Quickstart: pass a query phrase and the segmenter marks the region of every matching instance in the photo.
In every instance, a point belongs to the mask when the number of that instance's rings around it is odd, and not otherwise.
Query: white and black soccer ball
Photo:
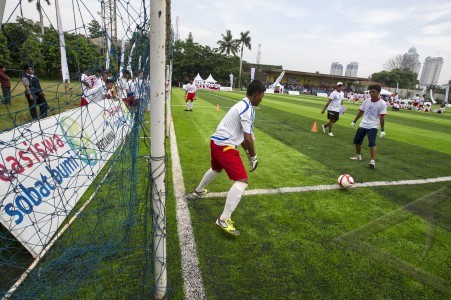
[[[340,186],[345,189],[349,189],[353,187],[354,183],[354,179],[348,174],[344,174],[340,175],[337,181]]]

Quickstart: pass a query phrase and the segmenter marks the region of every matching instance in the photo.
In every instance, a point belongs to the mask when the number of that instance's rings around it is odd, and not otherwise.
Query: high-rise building
[[[354,62],[356,61],[352,62],[351,62],[347,65],[345,73],[345,76],[356,77],[357,77],[358,67],[358,62]]]
[[[333,62],[331,66],[330,75],[340,75],[340,77],[343,73],[343,66],[338,62]]]
[[[411,47],[408,51],[408,53],[405,53],[403,56],[403,64],[410,69],[410,71],[417,73],[419,75],[421,64],[419,60],[419,55],[416,51],[416,49],[415,47]]]
[[[433,58],[428,56],[425,60],[421,74],[420,81],[420,86],[436,85],[438,81],[443,63],[444,63],[444,61],[442,57],[437,57]]]

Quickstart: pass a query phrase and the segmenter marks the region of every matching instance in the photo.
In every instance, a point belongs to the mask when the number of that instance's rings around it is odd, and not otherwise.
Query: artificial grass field
[[[190,201],[189,206],[203,281],[208,299],[449,299],[451,295],[449,284],[450,274],[451,182],[418,185],[390,186],[271,195],[244,196],[233,216],[241,236],[235,239],[222,233],[213,223],[224,207],[225,198],[206,198]],[[327,99],[311,96],[296,96],[267,94],[256,111],[255,132],[259,166],[255,172],[249,174],[249,190],[334,184],[340,174],[350,173],[357,183],[432,178],[450,176],[451,136],[448,132],[451,122],[448,112],[442,115],[409,111],[389,112],[386,118],[386,138],[377,140],[379,153],[375,170],[368,169],[369,153],[364,140],[363,161],[350,161],[349,157],[355,154],[352,142],[355,130],[349,127],[357,112],[358,105],[346,104],[348,110],[335,125],[333,138],[323,134],[320,126],[327,117],[319,114]],[[115,299],[148,298],[152,295],[152,264],[149,253],[150,223],[146,180],[148,171],[148,162],[141,156],[138,161],[137,191],[112,177],[39,265],[46,276],[43,280],[25,282],[18,292],[43,298],[73,297],[87,299]],[[193,112],[184,112],[183,90],[174,87],[172,97],[172,113],[186,190],[191,192],[209,167],[209,140],[216,127],[229,108],[244,97],[244,92],[218,92],[198,91]],[[167,139],[167,235],[168,299],[184,299],[180,249],[175,214],[176,209],[172,180],[170,143]],[[47,87],[47,99],[52,113],[78,106],[77,85],[67,94],[61,94],[61,85],[43,82]],[[0,123],[3,129],[28,121],[29,116],[24,97],[12,98],[15,111],[23,109],[22,113],[5,115],[3,105]],[[212,192],[227,192],[231,184],[226,175],[221,173],[208,188]],[[126,158],[114,168],[119,179],[130,173],[131,163]],[[102,173],[81,200],[78,207],[86,200],[102,178]],[[139,156],[148,155],[148,146],[140,145]],[[2,288],[9,288],[14,279],[12,274],[5,284]],[[316,134],[310,131],[315,121],[319,130]],[[23,267],[27,268],[30,262],[23,262]],[[26,254],[16,255],[25,258]]]
[[[242,233],[237,239],[227,236],[215,228],[214,221],[221,213],[225,202],[225,198],[206,198],[190,201],[189,205],[203,280],[208,299],[449,299],[451,295],[449,284],[450,274],[451,182],[427,184],[321,191],[275,195],[244,196],[233,216],[236,226]],[[340,174],[348,173],[358,182],[409,180],[450,176],[451,138],[449,131],[451,116],[447,113],[441,115],[411,111],[387,112],[385,128],[387,134],[383,139],[377,138],[378,154],[375,171],[368,168],[369,152],[366,138],[362,147],[363,161],[348,160],[355,154],[352,142],[356,130],[349,127],[357,112],[358,105],[344,103],[348,110],[334,126],[335,138],[322,134],[320,125],[325,123],[326,116],[319,113],[328,99],[311,96],[301,96],[266,94],[256,112],[255,131],[255,147],[260,160],[257,170],[249,174],[249,190],[334,184]],[[172,89],[172,113],[186,190],[191,191],[198,183],[209,166],[209,138],[228,109],[244,97],[244,92],[219,92],[197,91],[193,112],[184,112],[184,90]],[[221,173],[207,189],[212,192],[227,192],[231,185],[226,175]],[[318,133],[311,132],[313,122],[317,122]]]

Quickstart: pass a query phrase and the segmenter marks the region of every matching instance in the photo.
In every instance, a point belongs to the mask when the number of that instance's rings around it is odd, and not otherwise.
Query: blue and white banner
[[[95,101],[86,106],[18,127],[13,130],[0,134],[0,198],[0,221],[6,229],[10,231],[34,257],[38,256],[48,243],[87,189],[116,150],[124,140],[132,125],[132,116],[123,102],[114,100]]]

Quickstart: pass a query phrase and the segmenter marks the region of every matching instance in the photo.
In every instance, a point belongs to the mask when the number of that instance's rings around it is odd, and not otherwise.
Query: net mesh
[[[73,17],[72,28],[64,28],[65,43],[70,79],[64,83],[61,79],[60,46],[54,4],[46,1],[19,1],[9,16],[5,14],[0,37],[0,42],[8,47],[2,54],[11,82],[11,98],[0,105],[0,212],[3,221],[0,227],[0,295],[18,299],[37,298],[117,298],[150,298],[154,294],[152,228],[152,176],[149,163],[150,139],[147,111],[149,62],[148,20],[149,10],[142,1],[60,1],[60,8]],[[41,85],[42,93],[34,96],[34,104],[29,108],[22,78],[25,64],[32,65]],[[115,87],[109,91],[106,82],[98,88],[80,83],[86,69],[108,71]],[[33,21],[27,13],[39,8],[45,25],[43,35],[38,22]],[[125,69],[131,71],[131,78],[125,81],[120,78]],[[82,97],[88,100],[88,105],[80,107]],[[32,109],[36,109],[37,117],[33,118]],[[117,40],[115,34],[114,23],[117,23]],[[100,80],[89,74],[89,80]],[[135,78],[142,69],[142,78]],[[39,209],[45,205],[48,211]],[[121,40],[127,41],[122,48]],[[45,104],[39,97],[45,97]]]

